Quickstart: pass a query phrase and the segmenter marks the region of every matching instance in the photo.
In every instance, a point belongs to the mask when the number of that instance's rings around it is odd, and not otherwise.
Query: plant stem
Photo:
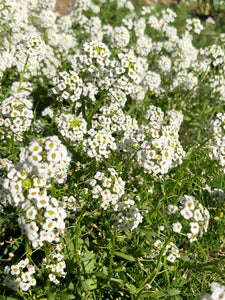
[[[50,135],[55,121],[56,115],[57,117],[58,112],[60,109],[62,105],[62,102],[59,102],[59,104],[55,111],[54,115],[51,121],[48,132],[49,132]]]
[[[168,237],[164,244],[161,250],[160,251],[159,257],[157,263],[156,269],[154,274],[152,276],[152,274],[147,277],[144,281],[141,288],[139,290],[135,298],[135,300],[141,299],[141,295],[143,290],[144,290],[146,282],[147,283],[151,284],[159,273],[159,270],[161,266],[161,262],[163,257],[163,254],[169,241],[169,239]]]
[[[19,84],[18,89],[18,94],[21,90],[21,86],[23,82],[24,76],[27,66],[27,65],[30,55],[28,54],[26,58],[26,59],[23,70],[21,75]]]
[[[25,300],[27,300],[27,297],[24,295],[23,294],[21,290],[20,289],[19,287],[16,291],[17,291],[17,292],[20,296],[21,297]]]
[[[80,283],[81,277],[81,264],[79,254],[79,242],[80,226],[81,222],[85,215],[84,210],[85,212],[85,206],[84,206],[81,211],[81,213],[78,219],[76,224],[75,239],[75,256],[76,260],[77,276],[78,284]]]
[[[116,234],[117,233],[113,233],[111,236],[111,241],[112,245],[110,257],[109,266],[108,285],[111,279],[112,275],[113,258],[115,250]]]
[[[196,241],[199,248],[205,260],[207,261],[208,259],[207,255],[205,251],[201,245],[198,240]]]

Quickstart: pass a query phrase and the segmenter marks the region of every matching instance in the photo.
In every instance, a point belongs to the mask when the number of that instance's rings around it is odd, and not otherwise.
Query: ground
[[[59,15],[63,16],[61,15],[66,15],[71,3],[75,1],[73,0],[57,0],[56,3],[56,8],[55,6],[56,11],[60,14]]]

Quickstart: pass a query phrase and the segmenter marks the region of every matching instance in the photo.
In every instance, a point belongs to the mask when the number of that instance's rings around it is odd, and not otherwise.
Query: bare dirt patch
[[[74,0],[57,0],[56,3],[55,9],[58,13],[61,16],[66,15],[70,6],[70,4],[74,2]]]

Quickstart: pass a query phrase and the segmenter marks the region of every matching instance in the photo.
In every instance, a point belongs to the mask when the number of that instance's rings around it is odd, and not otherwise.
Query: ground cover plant
[[[174,11],[169,7],[138,5],[128,1],[78,0],[71,6],[67,15],[58,18],[55,8],[55,0],[0,0],[0,79],[0,141],[1,156],[0,161],[0,276],[0,298],[5,300],[24,299],[54,300],[65,299],[225,299],[224,251],[225,151],[225,66],[224,33],[216,30],[217,23],[212,19],[203,24],[198,18],[188,15],[188,6],[181,2]],[[218,34],[208,37],[207,32],[212,29]]]

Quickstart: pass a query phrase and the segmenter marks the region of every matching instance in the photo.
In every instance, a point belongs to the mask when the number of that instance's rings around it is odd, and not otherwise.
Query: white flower
[[[194,218],[196,222],[204,220],[203,219],[203,217],[201,211],[200,213],[200,209],[196,209],[194,212]]]
[[[33,154],[37,154],[41,152],[42,151],[42,147],[40,146],[38,142],[34,141],[36,142],[31,143],[28,148],[28,150],[32,152]]]
[[[48,275],[48,276],[50,280],[50,281],[54,282],[56,278],[56,276],[55,275],[51,273],[51,274]]]
[[[55,239],[55,234],[51,231],[46,231],[42,230],[41,232],[40,230],[40,241],[44,242],[42,241],[53,242]]]
[[[60,155],[58,151],[53,149],[54,150],[49,151],[47,156],[47,160],[51,162],[55,162],[56,163],[60,161]]]
[[[171,262],[172,263],[176,260],[176,256],[172,254],[170,254],[167,256],[167,260]]]
[[[191,243],[192,243],[192,242],[197,240],[197,237],[192,233],[187,233],[187,237],[188,237]]]
[[[171,224],[173,225],[173,231],[177,233],[180,233],[182,228],[182,227],[181,223],[178,222],[176,223]]]
[[[30,188],[28,192],[27,198],[30,199],[37,199],[38,196],[40,192],[40,189],[38,188]]]
[[[24,291],[28,291],[28,290],[30,287],[30,283],[21,282],[20,285],[19,284],[21,290]]]
[[[199,232],[199,224],[196,222],[190,222],[191,230],[192,234],[197,235]]]
[[[42,229],[49,231],[53,231],[56,227],[56,222],[49,218],[47,218],[45,223],[44,223],[42,227],[44,228]]]
[[[16,265],[12,265],[11,268],[11,274],[14,275],[19,275],[20,274],[20,270],[18,266]]]
[[[190,198],[188,198],[185,204],[185,205],[189,210],[193,210],[195,208],[194,203],[194,199]]]
[[[111,178],[109,178],[105,177],[102,185],[104,186],[102,187],[108,187],[109,188],[110,187],[112,182]]]
[[[164,243],[162,241],[158,240],[154,243],[154,246],[159,249],[161,249]]]
[[[29,282],[32,278],[30,274],[28,273],[30,272],[25,272],[21,274],[21,279],[25,282]]]
[[[39,229],[36,223],[37,222],[32,221],[31,223],[27,224],[24,225],[24,229],[29,239],[29,240],[33,241],[37,239],[38,238],[38,234],[37,233]]]
[[[189,219],[193,217],[193,212],[186,207],[184,208],[180,211],[180,213],[185,219]]]
[[[46,207],[46,211],[44,215],[46,218],[55,219],[57,216],[57,208],[53,207],[49,205],[49,206]]]
[[[225,300],[225,287],[223,286],[218,286],[220,287],[216,287],[213,292],[211,296],[211,299],[214,300]]]
[[[42,159],[42,156],[38,154],[33,154],[29,156],[28,159],[28,160],[32,165],[37,166]]]
[[[34,220],[36,216],[37,212],[37,211],[34,207],[33,205],[32,207],[30,207],[27,211],[26,209],[25,216],[25,217],[31,220]]]
[[[43,207],[47,207],[49,204],[49,200],[50,202],[49,196],[45,195],[47,194],[41,194],[43,195],[38,195],[36,199],[36,204],[39,209]]]
[[[211,296],[207,293],[204,293],[200,295],[199,300],[212,300]]]

